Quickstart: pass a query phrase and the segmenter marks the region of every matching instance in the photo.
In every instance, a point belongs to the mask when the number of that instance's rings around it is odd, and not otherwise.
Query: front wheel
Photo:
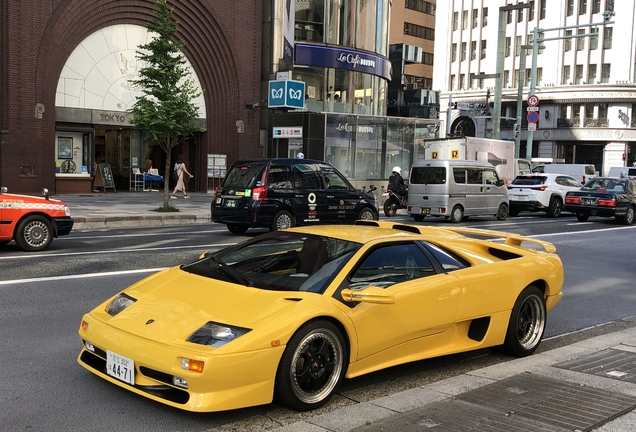
[[[631,225],[634,221],[635,211],[634,213],[634,208],[630,206],[631,207],[627,207],[626,214],[620,218],[621,222],[626,225]]]
[[[366,207],[360,211],[357,220],[375,220],[376,218],[375,214],[370,208]]]
[[[227,227],[230,232],[234,234],[241,235],[245,233],[248,229],[248,225],[232,224],[227,224]]]
[[[563,205],[562,200],[558,197],[553,197],[550,201],[547,211],[547,215],[550,217],[555,218],[559,217],[562,211]]]
[[[464,211],[460,205],[456,205],[452,210],[450,216],[450,218],[451,222],[456,223],[460,223],[463,219],[464,215]]]
[[[504,349],[511,355],[519,357],[524,357],[533,353],[538,347],[540,343],[545,329],[547,314],[545,303],[542,293],[537,287],[530,285],[523,290],[517,299],[512,310],[504,344]]]
[[[327,321],[319,320],[306,324],[297,331],[288,343],[278,367],[275,385],[275,394],[282,403],[290,408],[300,411],[306,411],[318,408],[328,401],[341,383],[346,369],[347,349],[340,331],[335,325]]]
[[[288,211],[282,210],[277,213],[274,218],[270,227],[270,231],[277,231],[293,227],[295,223],[293,216]]]
[[[497,219],[501,221],[505,221],[507,217],[508,213],[508,207],[507,205],[502,203],[499,207],[496,216]]]
[[[398,207],[398,203],[394,200],[390,198],[384,202],[384,212],[387,217],[392,217],[396,215]]]
[[[18,247],[24,251],[30,252],[46,250],[49,247],[53,240],[54,235],[52,226],[48,219],[39,215],[33,215],[25,218],[18,226],[15,236],[15,240]]]
[[[582,222],[586,222],[589,218],[589,215],[581,213],[577,213],[576,216],[578,221]]]

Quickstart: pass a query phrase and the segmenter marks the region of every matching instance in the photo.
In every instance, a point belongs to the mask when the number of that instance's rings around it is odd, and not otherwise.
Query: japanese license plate
[[[222,200],[222,198],[218,197],[217,199],[216,197],[216,202],[214,203],[218,204],[221,204]]]
[[[134,362],[133,360],[117,354],[111,351],[107,351],[107,374],[116,378],[129,384],[134,385]]]
[[[581,204],[586,205],[596,205],[596,199],[592,198],[582,198],[581,200]]]
[[[429,215],[431,213],[431,209],[429,208],[422,208],[421,210],[421,214],[424,215]]]
[[[229,199],[225,201],[225,207],[231,208],[235,208],[236,206],[236,202],[238,201],[231,199]]]
[[[516,196],[515,199],[519,201],[525,201],[527,197],[525,196]]]

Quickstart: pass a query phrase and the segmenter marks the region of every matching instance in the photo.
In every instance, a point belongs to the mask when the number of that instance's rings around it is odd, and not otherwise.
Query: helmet
[[[304,159],[304,154],[301,152],[299,152],[296,156],[296,158],[300,159]]]
[[[401,172],[401,168],[399,166],[395,166],[392,171],[393,172],[397,172],[399,175]]]
[[[626,177],[627,173],[627,172],[623,170],[623,171],[620,172],[620,178],[622,178]]]

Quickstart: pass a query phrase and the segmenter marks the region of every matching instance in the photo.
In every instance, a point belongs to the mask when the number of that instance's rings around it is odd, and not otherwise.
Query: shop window
[[[612,48],[613,28],[607,26],[604,30],[604,34],[603,49],[610,49]]]
[[[19,166],[19,177],[35,177],[35,167],[33,166]]]
[[[604,83],[609,83],[611,68],[611,64],[604,64],[602,65],[601,78],[601,82]]]
[[[564,85],[569,83],[570,81],[570,75],[571,67],[568,65],[564,65],[563,68],[561,84],[563,84]]]
[[[295,32],[294,39],[298,40],[314,42],[323,42],[324,26],[324,2],[310,2],[296,1],[295,8]]]

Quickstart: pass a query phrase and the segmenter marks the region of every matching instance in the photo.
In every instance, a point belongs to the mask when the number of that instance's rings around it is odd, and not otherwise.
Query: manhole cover
[[[613,349],[608,349],[570,361],[557,364],[555,367],[579,372],[594,375],[612,378],[627,382],[636,383],[636,353],[629,352]]]

